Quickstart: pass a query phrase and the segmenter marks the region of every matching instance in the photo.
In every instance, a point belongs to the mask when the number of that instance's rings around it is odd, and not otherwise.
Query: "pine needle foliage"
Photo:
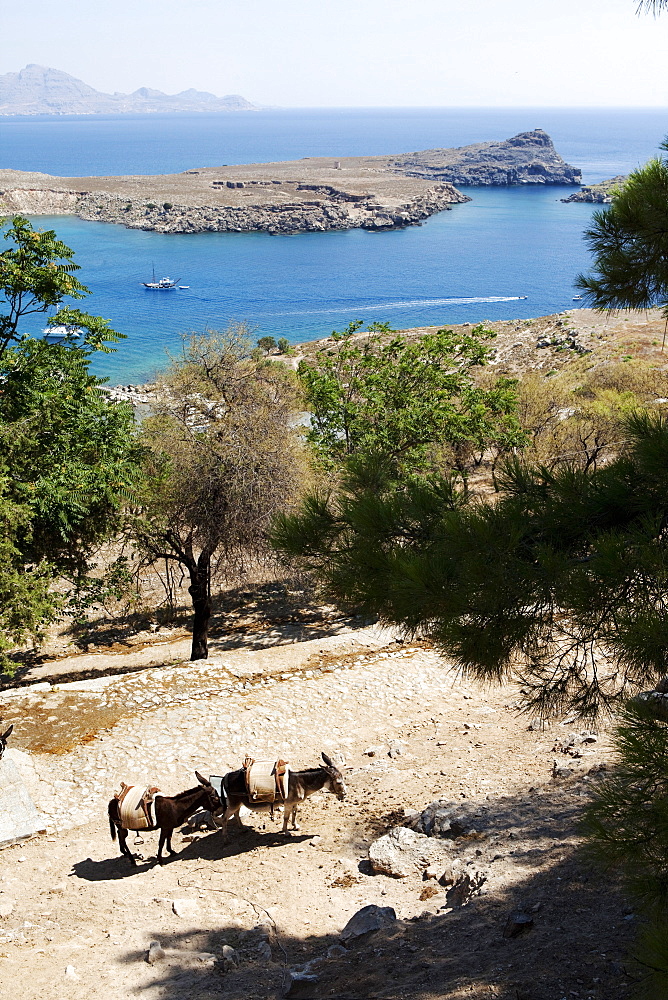
[[[500,499],[487,502],[469,498],[465,489],[448,477],[434,476],[397,483],[382,466],[365,463],[350,466],[341,493],[315,497],[298,514],[279,519],[273,537],[279,550],[315,570],[329,596],[346,608],[355,607],[401,629],[406,635],[428,635],[462,671],[485,681],[514,676],[523,680],[527,709],[545,715],[566,709],[593,716],[603,706],[611,706],[668,671],[668,423],[659,416],[639,414],[628,419],[629,448],[614,461],[597,469],[565,465],[552,469],[510,460],[499,477]]]
[[[652,159],[642,168],[632,173],[622,188],[614,193],[610,207],[593,213],[591,226],[584,232],[584,239],[594,257],[593,275],[579,275],[575,283],[585,294],[585,300],[596,309],[643,309],[658,305],[665,306],[668,300],[668,161],[664,157]],[[661,148],[668,149],[665,141]]]
[[[665,712],[658,712],[654,702],[634,699],[623,710],[613,736],[615,759],[612,774],[598,788],[595,801],[588,807],[582,826],[590,855],[604,868],[620,872],[644,919],[634,953],[638,963],[639,985],[634,994],[641,1000],[663,1000],[668,994],[668,727]]]

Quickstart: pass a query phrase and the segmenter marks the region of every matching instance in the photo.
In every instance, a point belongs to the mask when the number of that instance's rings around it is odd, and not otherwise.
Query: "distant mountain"
[[[255,106],[239,95],[229,95],[219,98],[210,93],[190,89],[175,95],[168,95],[158,90],[143,87],[128,95],[119,93],[107,94],[96,90],[75,77],[56,69],[30,64],[18,72],[0,75],[0,115],[131,113],[198,111],[241,111],[256,110]]]

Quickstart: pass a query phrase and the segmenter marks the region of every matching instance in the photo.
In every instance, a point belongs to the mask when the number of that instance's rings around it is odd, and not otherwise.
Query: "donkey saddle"
[[[274,761],[256,761],[248,756],[244,761],[243,766],[245,774],[248,797],[252,802],[263,803],[283,802],[287,798],[288,792],[290,768],[287,762],[281,759]]]
[[[154,829],[156,827],[154,806],[155,798],[161,793],[157,787],[146,787],[139,785],[128,785],[121,781],[121,791],[114,793],[119,805],[119,814],[122,827],[128,830]]]

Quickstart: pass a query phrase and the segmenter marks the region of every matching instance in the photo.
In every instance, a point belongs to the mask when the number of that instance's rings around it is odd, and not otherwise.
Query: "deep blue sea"
[[[166,350],[177,351],[181,332],[223,327],[231,320],[248,322],[257,337],[269,334],[296,342],[325,335],[355,319],[389,321],[394,328],[541,315],[571,308],[574,276],[589,265],[581,234],[591,216],[592,206],[560,202],[573,188],[523,188],[464,189],[474,201],[437,215],[419,227],[373,234],[357,230],[285,237],[260,234],[161,235],[63,217],[39,217],[32,221],[41,228],[53,228],[76,252],[80,278],[92,290],[84,308],[103,316],[128,337],[114,354],[96,360],[96,370],[114,382],[142,381],[166,361]],[[197,167],[326,155],[340,156],[400,152],[506,138],[538,126],[547,130],[564,159],[582,169],[586,183],[633,170],[655,154],[668,129],[668,109],[529,109],[334,109],[276,110],[224,115],[91,116],[0,118],[0,166],[65,176],[166,173]],[[157,276],[169,274],[189,289],[150,293],[139,283],[150,278],[154,267]],[[39,318],[25,325],[34,334],[42,328]]]

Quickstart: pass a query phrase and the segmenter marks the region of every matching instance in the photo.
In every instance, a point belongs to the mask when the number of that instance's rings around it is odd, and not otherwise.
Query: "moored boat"
[[[177,288],[177,279],[172,279],[167,276],[156,281],[155,279],[150,282],[142,282],[142,284],[145,288],[163,290]]]
[[[157,280],[155,276],[155,269],[153,266],[153,271],[152,280],[149,282],[142,282],[142,285],[146,288],[150,289],[165,290],[177,288],[178,279],[172,279],[167,276]]]

